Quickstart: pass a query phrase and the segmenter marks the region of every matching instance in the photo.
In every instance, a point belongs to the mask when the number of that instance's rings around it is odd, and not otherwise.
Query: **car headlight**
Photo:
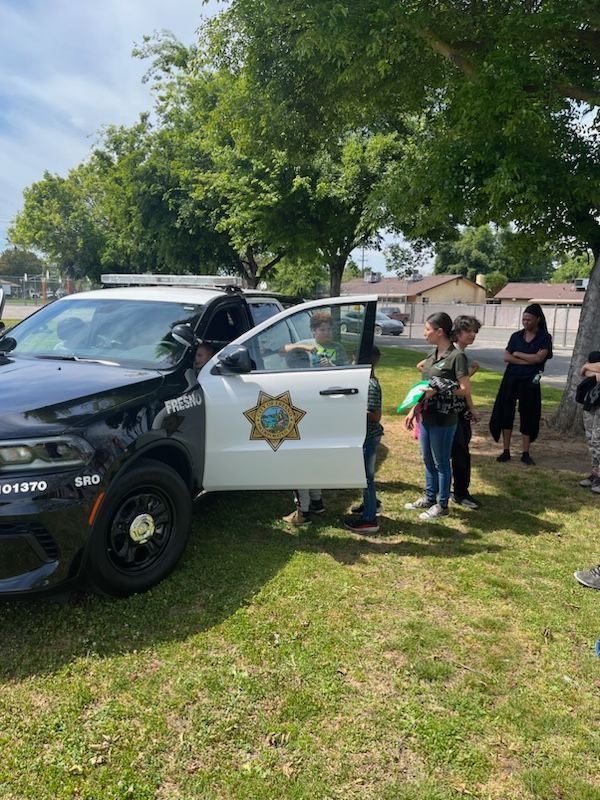
[[[89,463],[93,454],[93,449],[85,440],[74,436],[62,436],[8,441],[0,441],[0,474],[26,470],[31,471],[74,468]]]

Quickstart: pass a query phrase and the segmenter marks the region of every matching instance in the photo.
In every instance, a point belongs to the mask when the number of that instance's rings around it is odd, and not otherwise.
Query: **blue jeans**
[[[432,502],[438,501],[443,508],[448,506],[452,476],[451,463],[451,457],[452,445],[456,430],[456,425],[444,427],[440,426],[428,426],[421,424],[419,437],[422,456],[425,466],[426,483],[425,490],[427,499]]]
[[[365,521],[371,522],[376,519],[376,497],[375,478],[376,455],[377,447],[381,440],[381,436],[377,436],[366,439],[363,445],[363,451],[367,484],[366,488],[363,491],[363,512],[362,516]]]

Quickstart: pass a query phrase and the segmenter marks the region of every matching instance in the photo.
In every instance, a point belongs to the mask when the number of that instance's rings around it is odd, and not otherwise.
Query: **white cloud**
[[[107,124],[132,124],[140,113],[152,106],[149,88],[140,81],[148,65],[130,56],[134,44],[141,43],[143,36],[164,29],[172,31],[185,44],[193,43],[201,19],[225,6],[215,0],[206,5],[199,0],[107,0],[101,3],[84,0],[78,3],[67,0],[0,0],[0,73],[3,77],[0,93],[0,250],[4,245],[3,236],[8,223],[21,205],[23,188],[42,176],[44,169],[64,174],[84,158],[99,128]]]

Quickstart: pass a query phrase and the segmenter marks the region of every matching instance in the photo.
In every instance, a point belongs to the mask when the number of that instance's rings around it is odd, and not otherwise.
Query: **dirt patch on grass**
[[[553,470],[565,470],[577,473],[588,473],[590,469],[590,457],[582,432],[581,437],[574,437],[562,434],[549,427],[549,417],[542,416],[539,439],[533,444],[531,451],[532,456],[540,467]],[[494,441],[489,431],[490,412],[482,412],[480,422],[473,426],[473,436],[470,447],[472,455],[489,458],[492,462],[502,450],[502,445]],[[383,441],[392,447],[397,443],[401,446],[412,439],[412,434],[408,434],[403,427],[403,417],[398,416],[397,418],[387,419],[385,424],[386,436]],[[520,435],[516,426],[513,434],[512,447],[513,463],[521,467],[519,460],[521,445]],[[415,454],[419,455],[416,447]]]
[[[539,437],[533,445],[531,450],[532,456],[540,467],[553,470],[566,470],[578,473],[589,472],[590,468],[590,456],[582,433],[580,438],[559,433],[549,426],[549,417],[542,416]],[[481,414],[481,420],[478,424],[473,426],[473,437],[470,448],[473,455],[488,456],[493,460],[502,451],[502,444],[494,441],[488,429],[490,413],[486,412]],[[513,460],[521,466],[518,459],[521,449],[521,438],[517,427],[515,427],[511,447]]]

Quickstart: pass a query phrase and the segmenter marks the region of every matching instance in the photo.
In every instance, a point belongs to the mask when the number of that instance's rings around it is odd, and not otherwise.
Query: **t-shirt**
[[[423,380],[429,380],[434,377],[438,377],[459,382],[461,378],[468,376],[468,369],[467,356],[461,351],[453,345],[436,359],[436,350],[432,351],[426,358],[422,372]],[[431,409],[425,404],[422,417],[423,423],[429,426],[451,426],[457,424],[458,414],[456,410],[450,412],[446,414],[439,413],[432,405]]]
[[[375,376],[371,376],[368,389],[368,396],[367,411],[380,411],[382,407],[382,394],[379,382]],[[383,427],[380,422],[376,422],[372,420],[367,416],[367,424],[366,439],[368,439],[383,435],[384,431]]]
[[[527,342],[525,338],[525,330],[523,329],[512,334],[506,347],[506,349],[509,353],[520,352],[533,355],[543,348],[549,351],[548,359],[552,357],[552,338],[547,331],[538,330],[533,340]],[[506,371],[506,375],[517,378],[532,379],[538,372],[543,371],[545,362],[534,364],[507,364]]]
[[[301,344],[313,345],[313,352],[309,352],[310,362],[310,367],[317,367],[322,365],[320,363],[322,358],[326,358],[333,366],[341,366],[350,364],[349,358],[342,344],[338,342],[331,342],[326,345],[320,345],[313,339],[308,340],[303,340]]]

